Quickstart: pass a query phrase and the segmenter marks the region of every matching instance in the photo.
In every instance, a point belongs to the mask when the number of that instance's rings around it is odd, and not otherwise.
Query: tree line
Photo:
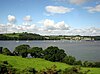
[[[21,44],[23,45],[20,45],[16,47],[15,48],[13,52],[12,52],[7,48],[2,48],[1,46],[0,51],[0,53],[5,55],[16,56],[22,56],[24,58],[41,58],[49,61],[56,62],[61,62],[71,65],[79,65],[85,67],[100,67],[100,62],[92,62],[86,61],[82,62],[81,60],[76,60],[76,58],[72,56],[66,54],[64,50],[62,49],[57,48],[59,47],[53,46],[48,47],[45,49],[40,48],[42,47],[30,47],[30,46],[26,44]]]
[[[45,40],[45,37],[42,36],[38,34],[33,33],[35,34],[31,33],[24,32],[22,33],[16,33],[4,34],[0,34],[0,40]]]
[[[70,36],[66,35],[60,35],[56,36],[56,35],[47,36],[43,36],[38,34],[32,33],[23,32],[21,33],[10,33],[4,34],[0,34],[0,40],[63,40],[61,39],[66,40],[76,40],[74,39],[78,37],[80,39],[75,39],[78,40],[82,40],[83,39],[84,41],[84,38],[89,38],[95,40],[100,40],[100,36],[86,36],[74,35]]]

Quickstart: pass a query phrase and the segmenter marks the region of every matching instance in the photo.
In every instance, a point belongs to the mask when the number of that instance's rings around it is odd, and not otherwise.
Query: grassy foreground
[[[36,69],[37,70],[41,70],[46,68],[50,68],[51,66],[56,65],[57,67],[57,69],[61,69],[64,70],[66,68],[71,67],[71,66],[63,63],[55,62],[46,61],[46,60],[38,58],[23,58],[16,56],[8,56],[0,54],[0,61],[8,61],[8,63],[12,65],[14,67],[18,69],[24,69],[28,67],[32,67]],[[82,68],[82,70],[92,70],[88,73],[91,74],[100,74],[100,68]]]

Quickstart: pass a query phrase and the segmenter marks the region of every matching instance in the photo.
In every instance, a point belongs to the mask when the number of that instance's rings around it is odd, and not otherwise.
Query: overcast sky
[[[100,0],[0,0],[0,33],[6,33],[7,30],[7,33],[20,32],[26,32],[37,33],[43,35],[100,35]]]

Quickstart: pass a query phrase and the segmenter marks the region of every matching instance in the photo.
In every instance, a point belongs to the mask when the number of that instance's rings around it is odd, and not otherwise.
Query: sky
[[[15,32],[18,33],[23,32],[36,33],[42,35],[83,35],[94,36],[99,35],[100,37],[100,0],[0,0],[0,33],[11,33]]]

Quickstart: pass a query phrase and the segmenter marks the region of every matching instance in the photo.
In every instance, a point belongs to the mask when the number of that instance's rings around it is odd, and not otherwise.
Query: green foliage
[[[46,39],[42,36],[38,34],[29,33],[25,32],[21,33],[19,35],[19,40],[43,40]]]
[[[60,49],[57,47],[50,46],[49,48],[48,46],[48,48],[44,50],[44,57],[46,60],[53,61],[62,61],[62,60],[66,55],[65,51],[61,49]]]
[[[20,45],[16,47],[15,48],[15,49],[13,53],[16,55],[24,57],[27,57],[28,51],[30,48],[30,46],[25,44],[21,45]]]
[[[87,74],[90,70],[85,71],[83,72],[81,71],[81,67],[77,66],[73,66],[75,67],[67,68],[65,69],[62,74]]]
[[[100,62],[95,62],[95,67],[99,67],[100,69]]]
[[[100,69],[100,62],[94,62],[84,61],[83,66],[86,67],[99,67]]]
[[[30,53],[32,57],[38,58],[42,58],[43,54],[41,53],[43,52],[42,48],[37,47],[33,47],[29,50],[29,54]]]
[[[75,61],[76,61],[75,57],[69,56],[65,56],[62,62],[63,62],[67,64],[74,65]]]
[[[58,66],[54,65],[50,67],[46,67],[46,69],[43,69],[39,71],[40,70],[36,71],[37,70],[31,67],[28,67],[22,70],[19,70],[12,67],[12,65],[11,65],[6,61],[2,61],[4,62],[0,62],[0,74],[86,74],[90,71],[89,70],[84,72],[80,71],[82,69],[79,67],[66,68],[64,71],[60,69],[58,70],[57,71],[57,67]]]
[[[7,61],[13,66],[18,69],[24,69],[28,67],[35,68],[36,70],[40,70],[44,69],[49,68],[54,65],[58,66],[57,67],[57,71],[59,69],[65,70],[63,69],[67,68],[71,66],[63,63],[55,62],[48,61],[40,58],[24,58],[17,56],[8,56],[0,54],[0,61],[6,60]]]
[[[37,74],[58,74],[58,73],[60,70],[55,69],[57,68],[56,65],[51,66],[53,67],[48,68],[47,67],[45,71],[45,69],[39,71]]]
[[[94,38],[93,36],[94,40],[100,40],[100,36],[94,36]]]
[[[38,34],[29,33],[25,32],[21,33],[10,33],[4,34],[0,34],[0,40],[45,40],[45,37],[42,36]]]
[[[84,67],[88,67],[93,65],[92,64],[91,62],[85,61],[83,64]]]
[[[0,54],[2,54],[2,51],[3,47],[0,47]]]
[[[61,39],[57,36],[49,36],[49,39],[52,40],[59,40]]]
[[[86,36],[74,35],[70,36],[66,35],[61,35],[57,36],[53,35],[55,36],[42,36],[38,34],[29,33],[25,32],[21,33],[10,33],[4,34],[0,34],[0,40],[63,40],[61,39],[69,40],[73,40],[71,39],[76,40],[73,38],[78,37],[79,37],[81,38],[77,40],[81,40],[87,38],[88,38],[96,40],[100,40],[100,36]]]
[[[30,46],[25,44],[23,44],[18,46],[17,46],[13,52],[13,54],[8,50],[10,49],[4,48],[2,50],[2,46],[0,49],[0,53],[6,55],[14,55],[21,56],[25,58],[28,57],[26,58],[30,57],[39,58],[43,58],[50,61],[57,62],[61,62],[72,65],[79,65],[85,67],[100,67],[100,62],[87,62],[89,61],[82,62],[81,60],[77,61],[75,57],[71,56],[67,56],[67,55],[64,50],[60,49],[57,47],[55,47],[51,46],[44,50],[42,48],[38,47],[34,47],[30,48]],[[30,56],[27,55],[31,54],[30,55]]]
[[[0,40],[7,40],[7,36],[6,36],[2,34],[0,34]]]
[[[4,61],[0,62],[0,74],[15,74],[17,70],[18,69],[13,68],[10,64],[9,65],[7,61]]]
[[[43,59],[37,58],[32,58],[28,59],[26,58],[22,58],[18,56],[8,56],[0,54],[0,61],[2,61],[7,60],[9,64],[10,64],[14,67],[11,68],[17,68],[12,71],[16,71],[16,74],[25,74],[22,72],[26,69],[30,68],[35,69],[35,70],[40,72],[40,70],[42,70],[46,71],[48,67],[49,68],[51,68],[54,64],[56,66],[56,70],[58,71],[62,70],[60,71],[64,71],[67,67],[68,70],[69,66],[71,69],[72,67],[73,66],[62,63],[56,62],[51,62]],[[89,69],[91,71],[87,74],[100,74],[100,68],[95,68],[81,67],[81,70],[80,71],[84,73],[86,72],[87,73]],[[59,71],[58,74],[63,74],[63,72],[60,73]],[[67,74],[69,73],[64,73]],[[29,74],[31,74],[30,72]],[[19,71],[20,70],[22,71]]]
[[[82,66],[82,61],[80,59],[79,61],[75,61],[74,64],[74,65],[78,65]]]
[[[20,74],[36,74],[37,71],[33,68],[32,67],[28,67],[23,70],[18,73]]]
[[[3,48],[2,50],[2,54],[7,55],[12,55],[12,54],[8,48]]]
[[[19,40],[40,40],[44,38],[38,34],[29,33],[25,32],[21,33],[19,35]]]

